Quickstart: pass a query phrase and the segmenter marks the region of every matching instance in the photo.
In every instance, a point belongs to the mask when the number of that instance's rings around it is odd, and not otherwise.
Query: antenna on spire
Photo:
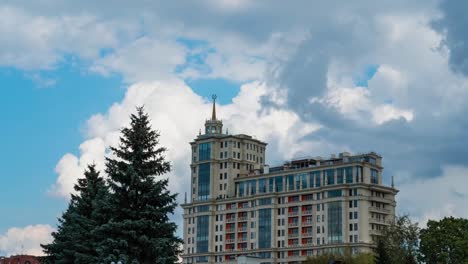
[[[186,205],[187,201],[187,192],[185,192],[184,202]]]
[[[216,94],[214,94],[212,95],[213,103],[212,118],[212,120],[216,120],[216,113],[215,102],[217,98]]]
[[[394,177],[392,174],[391,183],[391,187],[394,188]]]

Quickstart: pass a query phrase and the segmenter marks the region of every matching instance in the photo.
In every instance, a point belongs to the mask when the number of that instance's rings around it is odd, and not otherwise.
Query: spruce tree
[[[52,233],[53,243],[42,246],[47,256],[44,261],[47,263],[97,263],[97,253],[95,249],[97,245],[98,238],[94,235],[94,230],[106,221],[103,217],[101,202],[105,200],[108,192],[103,179],[99,174],[94,165],[89,165],[84,174],[85,178],[80,178],[74,188],[77,194],[72,194],[68,208],[59,220],[59,224],[56,232]]]
[[[375,253],[375,263],[378,264],[391,264],[391,262],[390,258],[388,254],[388,250],[385,246],[385,244],[382,238],[378,238]]]
[[[111,211],[109,222],[100,228],[100,233],[108,238],[103,240],[98,249],[102,262],[121,261],[125,263],[177,263],[181,240],[175,236],[177,225],[169,220],[169,214],[173,213],[177,205],[176,200],[176,194],[171,194],[167,188],[169,179],[156,179],[156,176],[160,176],[170,172],[170,163],[166,161],[164,155],[166,148],[159,146],[159,133],[151,128],[149,118],[142,107],[137,108],[137,113],[130,116],[130,127],[121,129],[120,146],[111,149],[116,158],[107,158],[106,169],[108,176],[108,184],[110,188],[109,205]]]

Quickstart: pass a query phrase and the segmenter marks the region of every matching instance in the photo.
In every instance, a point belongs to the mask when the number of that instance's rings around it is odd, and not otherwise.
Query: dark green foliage
[[[143,108],[137,108],[137,114],[131,116],[131,123],[129,128],[123,128],[119,147],[111,148],[116,158],[107,158],[106,171],[109,177],[108,182],[110,190],[109,200],[110,216],[109,222],[100,227],[97,233],[104,238],[97,249],[101,257],[101,261],[108,263],[119,260],[125,263],[177,263],[181,240],[175,236],[176,224],[169,221],[168,215],[173,213],[176,206],[176,194],[171,194],[167,189],[168,179],[155,179],[155,177],[170,172],[170,164],[165,159],[164,154],[166,149],[159,146],[159,134],[151,129],[148,115],[144,113]]]
[[[421,230],[420,237],[420,254],[421,252],[420,260],[428,264],[442,263],[453,264],[468,263],[468,219],[448,217],[438,221],[429,220],[427,224],[427,228]]]
[[[385,246],[383,239],[379,238],[378,237],[375,253],[375,263],[378,264],[392,264],[390,258],[389,253]]]
[[[95,250],[97,245],[98,239],[92,231],[106,220],[101,216],[105,213],[100,209],[100,204],[107,196],[107,190],[104,181],[96,170],[95,165],[90,165],[84,173],[85,177],[78,180],[78,183],[73,187],[78,194],[72,194],[68,209],[66,211],[59,220],[59,225],[56,232],[52,233],[54,239],[52,243],[47,245],[42,245],[44,252],[48,255],[45,259],[45,263],[96,263],[97,259],[97,254]]]
[[[419,230],[417,223],[412,223],[408,216],[404,216],[400,217],[396,217],[395,222],[391,225],[385,228],[382,233],[382,236],[378,238],[377,251],[378,256],[376,260],[376,264],[383,263],[395,263],[410,264],[417,263]]]

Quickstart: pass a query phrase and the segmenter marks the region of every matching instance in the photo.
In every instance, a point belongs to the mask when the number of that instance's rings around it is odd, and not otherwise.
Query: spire
[[[217,98],[218,97],[214,94],[212,95],[213,103],[212,118],[210,119],[215,120],[216,120],[216,113],[215,102]]]

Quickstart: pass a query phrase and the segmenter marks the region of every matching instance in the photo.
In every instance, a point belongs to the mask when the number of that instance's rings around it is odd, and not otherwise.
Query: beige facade
[[[298,263],[308,256],[324,253],[330,251],[342,251],[347,247],[353,252],[364,252],[371,251],[373,246],[373,236],[378,234],[380,229],[391,222],[395,215],[395,196],[398,191],[392,187],[382,186],[382,159],[376,152],[354,155],[344,152],[326,159],[319,157],[288,161],[281,166],[269,168],[265,163],[265,154],[267,144],[247,135],[231,135],[222,132],[222,122],[216,119],[214,103],[212,118],[205,123],[205,133],[200,135],[192,142],[191,185],[190,199],[182,205],[184,212],[184,244],[183,263],[236,263],[237,257],[244,255],[255,256],[262,263]]]

